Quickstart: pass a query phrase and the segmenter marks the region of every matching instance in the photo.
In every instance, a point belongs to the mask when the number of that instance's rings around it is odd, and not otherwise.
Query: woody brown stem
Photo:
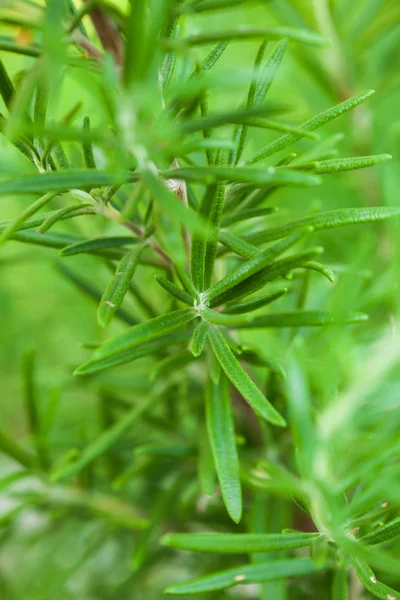
[[[91,19],[102,46],[104,50],[111,52],[117,65],[122,65],[122,58],[123,54],[121,37],[118,30],[105,12],[100,7],[94,7],[89,13]],[[90,0],[84,0],[85,4]]]

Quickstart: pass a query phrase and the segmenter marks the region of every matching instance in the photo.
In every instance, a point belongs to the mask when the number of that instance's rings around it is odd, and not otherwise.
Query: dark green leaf
[[[239,473],[239,461],[236,446],[233,417],[230,404],[228,380],[222,375],[218,385],[210,382],[206,396],[206,416],[207,430],[214,459],[215,466],[225,506],[230,516],[237,523],[241,520],[242,506],[241,489]]]
[[[279,550],[286,550],[310,546],[314,540],[318,538],[320,534],[316,533],[295,533],[273,534],[244,534],[240,533],[236,534],[187,534],[173,533],[165,535],[162,539],[163,545],[179,549],[200,552],[211,552],[227,554],[237,554],[265,552],[269,552]]]
[[[103,294],[98,307],[97,318],[100,325],[104,327],[110,323],[114,315],[119,309],[129,288],[130,283],[136,269],[143,246],[138,245],[127,253],[120,262],[117,267],[114,275]]]
[[[155,278],[158,284],[170,294],[182,302],[190,306],[193,306],[194,300],[192,296],[187,292],[172,282],[156,274]]]
[[[224,337],[218,329],[214,327],[210,329],[209,335],[214,352],[222,368],[225,372],[228,378],[257,413],[265,419],[275,425],[281,427],[286,425],[285,420],[268,401],[241,366],[235,357]]]
[[[239,584],[254,583],[259,583],[315,573],[319,570],[310,559],[288,559],[286,560],[277,560],[251,565],[246,565],[217,573],[167,588],[166,593],[171,594],[180,595],[201,593],[228,588]]]

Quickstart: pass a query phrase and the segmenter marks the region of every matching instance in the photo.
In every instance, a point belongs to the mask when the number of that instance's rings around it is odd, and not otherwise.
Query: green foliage
[[[399,95],[396,45],[400,16],[395,0],[274,1],[216,0],[55,1],[11,0],[0,7],[0,80],[3,169],[0,186],[5,221],[0,221],[0,266],[6,274],[23,265],[43,265],[45,276],[35,285],[29,271],[15,275],[10,301],[1,299],[10,358],[4,353],[5,396],[15,397],[14,366],[22,358],[18,374],[23,401],[13,414],[22,424],[0,427],[0,490],[13,508],[1,516],[3,547],[24,564],[18,553],[26,544],[36,573],[28,572],[29,588],[12,574],[0,551],[0,596],[12,600],[42,600],[159,598],[163,588],[172,595],[227,598],[233,586],[238,597],[271,598],[399,598],[399,489],[397,288],[398,234],[395,216],[399,216],[397,174],[387,161],[398,158],[398,124],[384,119],[367,86],[375,84],[381,103]],[[31,512],[46,522],[37,534],[24,531],[23,518]],[[33,329],[37,307],[31,308],[35,288],[40,290],[40,327]]]

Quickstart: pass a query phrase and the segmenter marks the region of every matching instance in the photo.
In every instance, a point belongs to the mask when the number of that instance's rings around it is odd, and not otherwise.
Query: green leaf
[[[274,80],[286,50],[288,42],[287,38],[283,38],[276,46],[268,61],[259,77],[257,84],[254,102],[257,105],[263,102]]]
[[[253,79],[250,84],[247,99],[247,108],[251,108],[254,104],[260,68],[264,55],[267,44],[267,40],[263,40],[259,48],[255,59],[253,71]],[[235,163],[236,165],[239,161],[245,146],[248,129],[248,125],[243,125],[239,128],[238,135],[239,137],[237,153],[236,154]]]
[[[248,259],[252,258],[258,255],[260,251],[257,247],[236,236],[233,234],[226,231],[220,231],[219,241],[230,250],[239,256]]]
[[[202,320],[197,326],[194,331],[190,344],[190,350],[193,356],[197,357],[201,355],[209,332],[209,322]]]
[[[118,174],[105,171],[95,170],[77,170],[79,171],[58,172],[54,172],[37,175],[20,177],[0,182],[0,195],[38,193],[56,192],[61,193],[61,192],[76,188],[82,189],[116,184],[130,181],[131,177],[129,174],[122,177]]]
[[[52,213],[47,217],[43,221],[40,226],[37,232],[39,234],[43,234],[50,230],[56,223],[65,219],[66,218],[71,218],[78,215],[83,214],[90,214],[90,212],[95,212],[95,209],[92,204],[87,203],[85,204],[79,203],[61,209]],[[90,206],[92,210],[87,210]],[[24,226],[28,223],[25,221]]]
[[[258,291],[268,283],[278,278],[286,276],[291,270],[299,267],[304,263],[316,257],[322,252],[322,248],[317,247],[303,251],[282,259],[271,262],[263,269],[252,275],[234,287],[230,288],[208,301],[211,308],[215,307],[251,294]]]
[[[317,162],[317,165],[314,170],[314,173],[319,174],[328,174],[365,168],[377,165],[392,159],[391,154],[382,154],[380,155],[375,155],[359,157],[354,157],[342,159],[338,159],[326,160]]]
[[[229,515],[236,524],[240,521],[242,513],[242,503],[239,470],[239,461],[236,446],[234,427],[229,395],[229,386],[227,378],[221,375],[219,384],[209,383],[206,399],[206,424],[218,479],[224,503]]]
[[[94,156],[93,149],[91,142],[88,140],[82,143],[83,152],[85,165],[87,169],[96,169],[96,164]],[[83,131],[90,134],[90,118],[85,115],[83,123]]]
[[[259,583],[315,573],[319,570],[310,559],[287,559],[285,560],[277,560],[251,565],[247,565],[219,572],[184,583],[167,588],[166,593],[171,594],[180,595],[201,593],[229,588],[239,584]]]
[[[209,199],[210,201],[205,208],[205,219],[210,228],[210,233],[206,242],[204,262],[204,288],[207,289],[211,284],[213,273],[220,227],[224,203],[225,193],[225,181],[220,181],[215,188],[215,192]],[[216,159],[216,166],[223,164],[224,158],[222,152],[218,152]]]
[[[347,569],[338,569],[334,573],[332,589],[332,600],[349,600],[349,593],[348,574]]]
[[[321,113],[309,120],[303,123],[300,127],[308,131],[314,131],[334,119],[351,110],[366,100],[373,95],[374,90],[369,90],[351,98]],[[245,165],[251,165],[291,145],[303,137],[295,134],[288,134],[269,144],[246,161]]]
[[[49,479],[53,482],[58,482],[74,475],[113,447],[130,429],[135,422],[143,413],[154,405],[160,395],[150,395],[138,405],[129,410],[125,416],[108,429],[101,434],[90,444],[85,448],[76,461],[53,473]]]
[[[117,267],[114,275],[103,294],[98,307],[97,316],[99,324],[103,327],[107,326],[111,321],[114,315],[120,307],[128,290],[132,278],[136,270],[141,252],[143,251],[143,245],[138,245],[127,253],[120,262]]]
[[[373,545],[383,543],[395,539],[400,536],[400,517],[398,517],[393,520],[387,523],[375,531],[368,534],[361,538],[361,542],[366,544]]]
[[[400,594],[391,588],[379,582],[374,573],[366,563],[362,560],[353,558],[352,561],[353,566],[357,576],[366,589],[374,596],[383,600],[400,600]]]
[[[59,194],[56,192],[51,192],[46,194],[42,197],[37,200],[30,205],[13,221],[6,227],[5,227],[0,236],[0,244],[11,238],[16,231],[20,230],[27,219],[28,219],[37,212],[44,206],[49,203],[52,199]]]
[[[272,184],[294,186],[311,186],[320,184],[321,180],[318,176],[305,172],[290,169],[270,167],[266,169],[259,169],[243,167],[215,166],[211,166],[205,167],[189,167],[165,171],[161,171],[162,176],[167,179],[179,179],[207,184],[211,184],[219,181],[242,182],[247,182],[259,187],[268,186]]]
[[[288,327],[305,327],[324,326],[340,324],[355,324],[363,322],[367,320],[368,316],[362,313],[350,312],[344,312],[340,313],[317,311],[295,311],[284,313],[278,313],[256,317],[246,323],[235,327],[251,329],[249,328]]]
[[[169,280],[166,279],[157,274],[156,273],[155,279],[160,286],[170,294],[182,302],[190,306],[193,306],[194,300],[192,296],[187,292]]]
[[[230,290],[241,283],[262,270],[268,265],[272,263],[273,259],[283,253],[297,243],[307,234],[311,231],[307,229],[296,233],[290,237],[257,254],[257,255],[238,267],[231,273],[210,288],[205,292],[203,301],[206,303],[216,298],[225,294]]]
[[[279,239],[291,234],[301,228],[310,226],[316,231],[349,225],[360,224],[378,221],[393,217],[400,214],[400,208],[396,207],[369,207],[367,208],[358,208],[340,209],[324,212],[289,223],[285,225],[269,229],[263,232],[257,232],[247,237],[248,241],[254,244],[260,244]]]
[[[215,45],[203,60],[198,68],[194,70],[189,79],[193,78],[205,71],[209,71],[216,63],[222,55],[230,42],[224,41],[222,42],[217,42]]]
[[[107,342],[95,352],[95,358],[106,358],[125,351],[165,335],[183,326],[192,320],[197,317],[197,312],[192,308],[185,308],[168,313],[149,320],[147,322],[136,325],[120,335]]]
[[[262,39],[264,38],[278,40],[285,38],[302,43],[314,46],[325,46],[327,42],[324,38],[314,32],[286,27],[273,27],[275,28],[266,27],[262,28],[242,26],[240,28],[217,31],[210,31],[206,33],[195,34],[176,40],[163,39],[162,42],[165,47],[179,50],[194,46],[197,46],[221,41]]]
[[[287,293],[288,288],[280,288],[270,293],[255,299],[247,301],[242,303],[228,304],[225,308],[223,314],[238,314],[249,313],[259,309],[275,301]]]
[[[163,336],[157,339],[126,351],[104,358],[91,360],[81,365],[74,371],[74,375],[92,375],[121,365],[126,364],[147,356],[156,354],[160,351],[164,350],[167,346],[182,342],[187,342],[190,334],[177,336]]]
[[[277,426],[282,427],[286,425],[285,420],[268,401],[241,366],[235,357],[223,335],[218,328],[211,327],[209,334],[213,350],[222,368],[225,372],[228,378],[247,401],[256,413],[268,421]]]
[[[310,546],[321,535],[318,533],[300,533],[266,534],[262,533],[246,534],[239,533],[235,534],[217,534],[211,533],[199,534],[171,533],[165,535],[161,541],[163,545],[174,548],[199,552],[230,554],[236,554],[268,552],[293,549]]]
[[[133,244],[137,244],[137,239],[132,236],[120,236],[116,237],[95,238],[81,241],[64,247],[58,254],[63,257],[76,255],[84,253],[90,253],[95,254],[104,249],[118,248]]]
[[[215,466],[209,441],[206,430],[204,429],[199,436],[198,447],[199,445],[198,454],[198,478],[200,489],[202,494],[210,497],[214,495],[216,480]]]
[[[325,276],[331,283],[335,283],[335,276],[332,270],[320,263],[315,261],[309,261],[305,263],[300,267],[310,270],[315,271]]]

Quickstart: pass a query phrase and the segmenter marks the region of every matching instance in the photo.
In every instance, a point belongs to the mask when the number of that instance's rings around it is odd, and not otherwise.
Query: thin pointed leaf
[[[91,142],[89,140],[82,142],[83,154],[86,168],[91,169],[96,169],[96,164],[94,156],[93,149]],[[83,122],[83,131],[85,132],[90,133],[90,118],[86,115]]]
[[[230,250],[239,256],[244,258],[249,259],[253,258],[259,254],[259,249],[255,246],[236,236],[226,231],[220,231],[219,241]]]
[[[120,335],[107,342],[95,352],[95,358],[106,358],[120,353],[165,335],[183,326],[198,316],[196,311],[191,308],[185,308],[162,315],[143,323],[136,325]]]
[[[169,280],[166,279],[157,274],[156,273],[155,279],[160,286],[170,294],[182,302],[192,307],[194,303],[193,297],[187,292]]]
[[[350,312],[344,312],[340,313],[317,311],[295,311],[286,313],[277,313],[254,318],[246,323],[235,326],[238,328],[249,328],[286,327],[309,327],[324,326],[340,324],[355,324],[363,322],[367,320],[368,316],[362,313]]]
[[[310,230],[306,229],[305,231],[300,231],[284,240],[261,252],[256,256],[238,267],[235,270],[205,292],[204,301],[207,302],[212,300],[217,297],[222,295],[268,266],[278,256],[282,254],[302,239]]]
[[[240,521],[242,513],[242,506],[241,489],[239,473],[239,462],[236,445],[233,418],[230,404],[228,380],[222,376],[218,385],[210,383],[206,397],[206,418],[207,430],[214,459],[215,466],[225,506],[230,516],[236,524]]]
[[[220,294],[209,300],[210,309],[216,307],[231,301],[237,300],[260,290],[268,283],[286,275],[292,270],[299,267],[304,263],[316,257],[322,252],[323,248],[317,247],[294,254],[282,259],[271,262],[262,270],[252,275],[247,279],[235,286],[224,291]]]
[[[346,569],[337,569],[334,574],[332,588],[332,600],[349,600],[349,593],[348,574]]]
[[[393,217],[400,214],[400,208],[396,207],[370,207],[366,208],[358,208],[340,209],[324,212],[289,223],[285,225],[270,229],[263,232],[257,232],[247,237],[247,241],[256,244],[264,243],[282,238],[303,227],[310,226],[316,231],[349,225],[360,224],[378,221]]]
[[[325,46],[327,43],[325,39],[318,34],[304,29],[295,29],[288,27],[261,28],[242,26],[239,28],[229,30],[213,31],[206,33],[195,34],[176,40],[170,40],[166,39],[162,40],[163,45],[168,48],[179,50],[196,46],[212,43],[219,41],[228,41],[233,40],[238,41],[243,40],[262,39],[264,38],[278,40],[285,38],[298,42],[315,46]]]
[[[0,195],[38,193],[57,192],[59,193],[77,188],[81,189],[97,187],[116,184],[130,181],[133,177],[129,175],[122,176],[116,173],[111,173],[106,171],[94,170],[79,170],[77,171],[45,173],[40,175],[32,175],[20,177],[0,182]]]
[[[220,181],[241,182],[250,183],[259,187],[268,186],[272,184],[294,186],[311,186],[321,184],[321,179],[317,176],[306,172],[290,169],[270,167],[266,169],[261,169],[242,167],[216,166],[211,166],[205,167],[190,167],[171,170],[160,172],[167,179],[182,179],[186,181],[190,181],[210,184]]]
[[[287,559],[247,565],[216,573],[167,588],[166,593],[178,595],[194,594],[214,591],[232,587],[239,584],[259,583],[315,573],[320,569],[309,559]]]
[[[324,265],[318,262],[314,261],[308,261],[301,266],[301,268],[303,268],[315,271],[325,276],[331,283],[335,283],[335,276],[332,270]]]
[[[367,544],[371,545],[380,544],[400,537],[400,517],[398,517],[393,520],[387,523],[375,531],[368,534],[361,538],[361,542]]]
[[[357,576],[366,589],[374,596],[383,600],[400,600],[400,594],[391,588],[379,582],[371,568],[362,559],[352,559],[352,563]]]
[[[270,293],[258,298],[241,303],[232,304],[228,304],[225,308],[223,314],[241,314],[246,313],[253,312],[275,301],[287,293],[288,288],[280,288]]]
[[[207,321],[202,320],[197,326],[194,331],[190,344],[190,350],[193,356],[197,357],[201,355],[204,348],[204,345],[207,338],[210,326]]]
[[[253,106],[255,98],[258,80],[261,62],[262,62],[267,44],[267,40],[263,40],[260,45],[255,59],[253,71],[253,79],[250,84],[248,93],[247,102],[247,108],[251,108]],[[236,165],[239,161],[245,146],[248,129],[248,125],[241,125],[238,133],[239,137],[238,146],[236,156],[235,163]]]
[[[93,359],[81,365],[74,371],[74,375],[78,376],[85,375],[92,375],[122,365],[126,364],[147,356],[156,354],[160,351],[165,350],[166,346],[184,342],[185,344],[189,338],[189,334],[175,336],[165,336],[126,351],[101,359]]]
[[[326,160],[317,162],[317,165],[314,170],[314,173],[319,174],[328,174],[346,171],[350,171],[374,166],[392,159],[391,154],[382,154],[376,155],[338,159]]]
[[[314,131],[334,119],[351,110],[366,100],[373,95],[374,90],[368,90],[339,104],[332,108],[328,109],[302,124],[300,128],[310,131]],[[292,134],[288,134],[269,144],[246,161],[245,165],[251,165],[273,154],[282,150],[299,140],[302,136]]]
[[[285,38],[277,44],[262,73],[259,78],[257,86],[254,104],[259,104],[264,101],[265,97],[269,90],[274,80],[279,67],[281,63],[289,41]]]
[[[14,221],[10,222],[8,226],[4,228],[0,236],[0,244],[3,243],[12,237],[14,233],[20,230],[23,226],[26,221],[59,194],[56,192],[51,192],[46,194],[42,197],[35,201],[26,208]]]
[[[242,554],[247,553],[270,552],[280,550],[286,550],[310,546],[320,535],[319,533],[295,533],[273,534],[256,533],[252,534],[212,534],[189,534],[174,533],[165,535],[162,539],[162,544],[169,547],[185,550],[200,552],[208,552],[228,554]]]
[[[210,234],[206,242],[204,262],[204,288],[207,289],[211,284],[213,273],[220,227],[225,197],[225,189],[226,185],[224,181],[220,181],[215,188],[215,192],[211,198],[211,202],[207,208],[206,221],[210,227]],[[216,165],[218,166],[223,164],[224,158],[222,152],[218,152],[216,160]]]
[[[138,245],[127,253],[120,262],[117,267],[114,275],[103,294],[98,307],[97,315],[97,319],[100,325],[104,327],[110,323],[114,315],[119,309],[129,288],[130,283],[137,267],[140,255],[143,250],[143,246]]]
[[[80,203],[78,204],[72,205],[59,210],[52,213],[42,222],[37,232],[39,234],[43,234],[50,230],[56,223],[62,220],[67,217],[71,218],[77,214],[82,214],[79,212],[90,207],[91,207],[95,210],[92,204],[84,204]]]
[[[216,327],[211,327],[209,334],[213,350],[222,368],[232,383],[238,390],[256,412],[265,419],[275,425],[282,427],[286,425],[285,420],[268,401],[241,366],[235,357],[223,335]]]
[[[72,256],[84,253],[98,253],[98,252],[106,249],[119,248],[137,243],[137,239],[132,236],[121,236],[117,237],[94,238],[86,240],[65,246],[58,254],[63,257]]]

